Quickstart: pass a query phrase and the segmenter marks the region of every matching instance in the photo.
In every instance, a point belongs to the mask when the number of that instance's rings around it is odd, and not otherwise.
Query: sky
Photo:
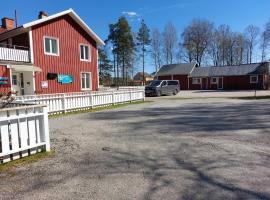
[[[243,31],[249,24],[253,24],[263,29],[265,24],[270,18],[270,0],[110,0],[52,0],[0,0],[4,2],[0,8],[0,17],[14,17],[14,11],[16,8],[19,25],[37,19],[38,12],[42,10],[46,11],[50,15],[71,8],[88,24],[90,28],[94,30],[102,39],[106,39],[108,32],[108,24],[116,22],[119,17],[123,15],[127,17],[133,30],[137,32],[141,19],[144,19],[150,29],[158,28],[162,31],[164,27],[168,22],[172,22],[175,26],[178,32],[178,37],[181,38],[181,33],[186,26],[190,23],[193,18],[198,18],[210,20],[217,26],[222,24],[226,24],[230,25],[233,31]],[[150,59],[148,59],[146,71],[151,72],[155,69]]]

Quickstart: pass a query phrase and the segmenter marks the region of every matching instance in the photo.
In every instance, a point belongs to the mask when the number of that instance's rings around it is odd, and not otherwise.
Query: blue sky
[[[234,31],[243,31],[246,26],[250,24],[254,24],[262,28],[266,22],[270,19],[270,0],[112,0],[114,1],[104,0],[93,1],[67,0],[7,0],[0,8],[0,12],[1,16],[13,17],[15,8],[18,12],[19,24],[25,23],[36,19],[39,11],[43,10],[51,14],[70,8],[73,8],[77,13],[102,39],[106,39],[108,32],[108,23],[114,23],[122,14],[127,16],[134,31],[137,31],[140,19],[143,17],[150,28],[158,28],[162,30],[167,22],[171,21],[176,27],[180,35],[185,26],[194,18],[201,18],[211,20],[215,25],[226,24],[231,26]],[[149,60],[147,66],[147,71],[151,72],[151,63]]]

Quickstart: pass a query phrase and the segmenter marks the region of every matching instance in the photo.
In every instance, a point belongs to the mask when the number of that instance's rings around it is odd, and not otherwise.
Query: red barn
[[[8,89],[15,91],[20,95],[40,93],[44,94],[55,93],[78,92],[98,89],[98,60],[97,45],[104,45],[104,43],[87,25],[72,9],[71,9],[49,16],[45,12],[40,12],[39,19],[15,28],[13,19],[3,18],[0,36],[0,60],[4,61],[0,67],[0,84],[2,79],[7,81],[0,85],[0,91],[5,91]]]

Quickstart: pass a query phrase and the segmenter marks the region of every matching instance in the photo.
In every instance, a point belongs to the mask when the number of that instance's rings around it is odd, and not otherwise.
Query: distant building
[[[133,78],[133,80],[134,84],[139,85],[143,85],[143,72],[138,72]],[[145,80],[144,82],[147,84],[148,82],[153,80],[154,78],[154,77],[150,75],[146,72],[144,72],[144,76]]]
[[[212,67],[200,67],[194,63],[190,64],[164,65],[156,74],[156,78],[160,80],[179,80],[180,84],[182,90],[214,90],[218,89],[229,90],[239,90],[262,89],[268,89],[269,79],[269,62],[261,62],[263,63],[241,64],[243,65]]]

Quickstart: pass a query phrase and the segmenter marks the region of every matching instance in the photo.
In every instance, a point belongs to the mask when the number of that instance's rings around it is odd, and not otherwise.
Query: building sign
[[[68,84],[73,82],[73,77],[70,75],[62,74],[58,74],[58,82],[64,84]]]
[[[44,88],[48,88],[48,81],[41,81],[41,87]]]
[[[0,85],[7,85],[8,83],[9,78],[7,77],[0,77]]]

